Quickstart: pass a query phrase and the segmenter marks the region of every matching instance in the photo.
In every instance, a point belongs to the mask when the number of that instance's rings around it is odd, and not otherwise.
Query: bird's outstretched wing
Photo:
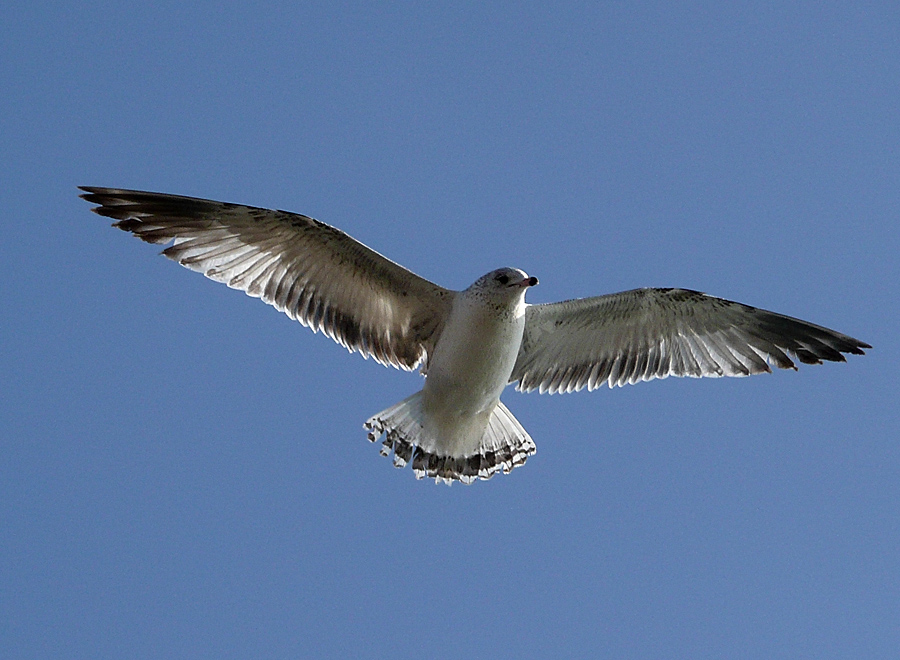
[[[645,288],[603,296],[527,307],[524,337],[510,381],[523,391],[564,392],[596,388],[605,382],[611,386],[670,376],[743,376],[770,371],[769,362],[780,368],[796,368],[788,353],[804,363],[819,364],[822,360],[845,361],[843,353],[861,354],[869,345],[848,336],[811,323],[690,290]]]
[[[92,210],[118,221],[113,225],[147,242],[161,244],[174,243],[162,253],[184,266],[265,301],[316,332],[321,331],[350,350],[372,357],[380,363],[410,370],[419,365],[432,350],[447,317],[455,293],[423,279],[333,227],[303,215],[175,195],[96,187],[82,187],[84,200],[100,205]]]

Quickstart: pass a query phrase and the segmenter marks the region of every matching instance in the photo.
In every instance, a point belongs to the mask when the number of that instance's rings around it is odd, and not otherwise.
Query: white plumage
[[[316,332],[322,331],[343,346],[385,364],[408,370],[420,367],[426,377],[424,389],[367,420],[370,441],[384,436],[382,454],[392,454],[398,468],[411,462],[416,476],[468,483],[520,465],[536,450],[532,439],[498,398],[512,381],[522,391],[567,392],[675,376],[743,376],[770,371],[769,363],[781,368],[796,368],[789,354],[806,364],[845,360],[842,353],[861,354],[869,345],[846,335],[804,321],[684,289],[645,289],[544,305],[526,305],[524,292],[538,280],[515,268],[502,268],[485,275],[463,292],[451,291],[421,278],[335,228],[300,214],[172,195],[86,186],[82,198],[99,205],[93,211],[118,221],[113,225],[151,243],[171,244],[162,253],[189,268],[265,301]]]

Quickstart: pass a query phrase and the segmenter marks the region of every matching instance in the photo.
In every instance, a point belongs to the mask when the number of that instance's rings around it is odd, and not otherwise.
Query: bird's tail
[[[363,426],[369,431],[368,439],[373,442],[383,435],[381,454],[388,457],[393,451],[393,464],[400,469],[411,461],[416,478],[431,477],[449,484],[456,480],[470,485],[476,478],[489,479],[499,471],[506,473],[525,462],[537,449],[530,436],[501,401],[480,425],[480,439],[474,451],[468,452],[463,449],[449,452],[440,448],[462,444],[455,438],[446,439],[430,437],[422,404],[422,390],[415,394],[371,417]]]

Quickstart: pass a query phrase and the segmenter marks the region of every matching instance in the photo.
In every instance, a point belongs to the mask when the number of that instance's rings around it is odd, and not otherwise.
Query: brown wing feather
[[[518,381],[518,390],[530,391],[567,392],[584,388],[594,389],[605,382],[612,386],[670,376],[743,376],[770,371],[769,362],[780,368],[796,368],[789,354],[806,364],[845,360],[843,353],[862,354],[867,344],[846,335],[801,320],[689,290],[679,289],[639,289],[610,295],[527,307],[524,338],[510,382]]]
[[[93,211],[119,221],[113,225],[149,243],[171,244],[162,254],[189,268],[267,302],[316,332],[322,331],[350,350],[371,356],[382,364],[413,370],[431,352],[452,304],[454,292],[427,281],[372,250],[340,230],[303,215],[215,201],[158,193],[82,186],[83,198],[98,205]]]

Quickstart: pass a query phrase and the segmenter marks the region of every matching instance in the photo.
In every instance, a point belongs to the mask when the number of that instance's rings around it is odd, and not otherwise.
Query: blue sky
[[[900,423],[896,372],[900,235],[900,10],[895,3],[371,3],[133,4],[7,3],[0,11],[0,194],[3,200],[0,449],[0,649],[10,658],[352,657],[887,658],[900,646]],[[76,185],[132,187],[294,210],[331,223],[434,282],[460,289],[496,266],[519,266],[542,280],[528,300],[540,303],[646,286],[684,286],[799,317],[851,334],[876,347],[864,358],[748,379],[670,380],[554,397],[508,391],[503,399],[538,444],[527,466],[472,486],[439,487],[392,468],[365,439],[363,420],[422,387],[420,378],[363,360],[260,303],[155,256],[158,250],[111,228],[76,197]]]

